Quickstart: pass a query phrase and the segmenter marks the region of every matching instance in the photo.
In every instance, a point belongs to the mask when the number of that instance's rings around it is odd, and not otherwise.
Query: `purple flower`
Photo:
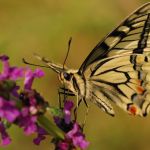
[[[20,88],[21,87],[16,85],[12,90],[12,93],[14,96],[19,98],[19,94],[18,91]]]
[[[58,127],[63,130],[66,134],[65,133],[65,138],[64,140],[60,140],[56,142],[56,149],[63,150],[68,150],[78,148],[82,149],[86,149],[90,143],[85,140],[85,135],[84,135],[82,130],[80,126],[77,122],[73,121],[71,121],[71,111],[73,107],[73,102],[71,101],[65,101],[64,107],[63,110],[64,116],[54,116],[54,120]]]
[[[3,69],[0,73],[1,86],[0,99],[0,132],[2,141],[0,145],[7,145],[12,141],[6,131],[4,124],[4,120],[7,123],[16,125],[23,129],[25,134],[29,135],[33,133],[37,133],[37,137],[32,141],[37,145],[39,145],[41,141],[45,139],[48,134],[43,128],[39,126],[38,121],[38,116],[44,114],[47,106],[47,104],[37,91],[32,89],[32,85],[35,78],[39,78],[45,75],[41,69],[37,69],[34,71],[28,68],[11,67],[9,63],[9,57],[1,54],[0,59],[3,65]],[[67,150],[77,148],[86,149],[89,143],[85,140],[85,136],[82,132],[81,127],[76,122],[71,120],[71,111],[73,108],[73,101],[65,101],[63,110],[61,109],[54,109],[55,113],[54,118],[55,122],[60,129],[64,131],[65,135],[65,139],[59,139],[56,137],[55,141],[56,147],[60,150]],[[24,78],[24,87],[21,93],[19,93],[20,88],[15,81],[20,78]]]
[[[9,79],[14,80],[18,80],[16,79],[20,78],[24,76],[24,70],[26,69],[22,68],[12,67],[9,69],[9,74],[8,72],[9,76],[8,74],[9,78]]]
[[[43,76],[44,76],[44,72],[40,69],[36,69],[34,72],[30,69],[28,69],[27,71],[26,69],[25,75],[24,88],[30,90],[31,90],[31,88],[33,81],[35,77],[39,78]]]
[[[49,134],[43,129],[43,128],[38,126],[38,129],[37,130],[38,136],[33,140],[34,144],[39,145],[41,141],[45,139],[46,137],[44,136]]]
[[[13,80],[17,80],[19,78],[24,76],[24,68],[10,67],[9,63],[8,59],[9,61],[9,57],[8,57],[4,55],[2,56],[0,56],[0,60],[2,61],[3,65],[3,69],[1,73],[0,74],[0,80],[10,79]]]
[[[80,147],[82,149],[86,149],[88,146],[89,144],[90,143],[85,140],[85,137],[81,130],[80,126],[76,123],[74,123],[73,129],[66,134],[66,138],[71,139],[73,143],[74,146],[76,147]]]
[[[68,100],[69,101],[65,101],[63,111],[63,115],[60,113],[56,114],[58,113],[55,113],[53,118],[54,118],[55,123],[61,128],[61,125],[63,121],[66,125],[66,126],[70,124],[71,122],[71,111],[73,107],[73,102]],[[57,108],[55,111],[57,112]]]
[[[34,71],[30,70],[32,69],[27,69],[25,72],[24,89],[24,91],[21,95],[24,108],[23,106],[21,113],[21,117],[19,119],[19,126],[23,128],[26,135],[28,135],[34,133],[39,132],[39,127],[38,129],[37,121],[38,115],[45,103],[42,97],[34,90],[32,90],[32,85],[35,78],[39,78],[43,76],[44,74],[44,73],[41,69],[37,69]],[[42,140],[43,136],[40,134],[39,133],[39,139],[38,137],[35,141],[35,143],[41,142],[39,141]]]
[[[4,127],[3,123],[0,122],[0,129],[1,137],[2,141],[0,145],[4,145],[3,146],[7,145],[11,143],[11,139],[10,138],[6,131],[5,127]]]
[[[0,98],[0,116],[1,118],[5,118],[6,120],[10,122],[14,122],[16,119],[20,114],[19,110],[16,108],[15,103],[14,101],[7,101],[1,97]]]
[[[47,136],[47,132],[42,128],[38,125],[38,116],[44,114],[45,111],[47,106],[48,105],[37,91],[31,88],[34,78],[39,78],[43,76],[44,74],[42,70],[41,69],[37,69],[34,71],[30,70],[32,69],[14,67],[10,66],[9,61],[9,57],[5,55],[0,55],[0,61],[2,62],[3,68],[1,72],[0,73],[0,104],[0,131],[2,142],[0,144],[5,145],[9,144],[11,140],[10,139],[6,131],[4,124],[4,122],[9,125],[14,124],[18,126],[23,129],[25,134],[29,135],[33,133],[37,133],[38,134],[37,138],[33,139],[35,144],[40,144],[40,142],[44,139],[46,134]],[[20,86],[17,85],[17,80],[20,78],[24,78],[24,86],[23,91],[22,89],[20,94]],[[8,126],[8,128],[10,127],[12,126]]]
[[[55,123],[56,123],[57,126],[61,125],[62,118],[58,117],[59,116],[54,116],[53,118]]]
[[[85,136],[82,132],[81,127],[76,123],[74,123],[73,127],[70,131],[66,133],[65,138],[64,140],[60,140],[60,141],[56,143],[56,149],[63,150],[68,150],[78,148],[82,149],[82,150],[87,148],[89,144],[90,143],[85,140]]]
[[[73,102],[68,100],[69,101],[65,101],[64,106],[62,113],[54,114],[54,117],[53,118],[57,126],[65,132],[67,132],[71,129],[72,129],[73,122],[72,124],[71,119],[71,110],[73,107]],[[56,111],[57,113],[57,108]]]
[[[56,149],[61,150],[69,150],[69,146],[70,147],[68,142],[66,141],[62,141],[60,142],[59,142]]]
[[[9,59],[9,57],[5,55],[0,55],[0,59],[1,61],[5,61]]]
[[[68,124],[70,123],[71,119],[71,110],[73,107],[73,102],[71,101],[65,101],[64,108],[64,115],[65,123]]]
[[[33,115],[31,115],[28,107],[23,107],[25,108],[22,108],[21,114],[19,119],[18,117],[18,125],[24,129],[24,133],[27,135],[29,135],[36,132],[37,130],[37,123],[36,125],[37,120],[37,116]]]

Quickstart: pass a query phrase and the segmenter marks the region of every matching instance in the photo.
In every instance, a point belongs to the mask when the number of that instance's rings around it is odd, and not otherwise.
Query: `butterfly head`
[[[78,92],[75,90],[73,83],[74,85],[74,77],[76,73],[76,71],[72,70],[65,70],[63,71],[58,74],[59,78],[59,79],[61,82],[63,84],[70,90],[74,93]]]
[[[32,63],[28,63],[24,58],[23,61],[24,63],[29,65],[36,66],[44,67],[52,69],[52,70],[58,74],[59,80],[62,81],[60,82],[66,86],[66,88],[67,88],[75,94],[76,93],[78,92],[75,89],[74,85],[76,81],[75,76],[78,76],[77,73],[79,71],[75,70],[69,69],[63,65],[54,63],[48,60],[47,59],[36,54],[33,55],[39,60],[46,64],[45,66],[33,64]]]

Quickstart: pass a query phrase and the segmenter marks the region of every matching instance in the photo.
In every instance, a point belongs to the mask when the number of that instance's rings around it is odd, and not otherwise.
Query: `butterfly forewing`
[[[127,53],[140,53],[140,54],[148,51],[149,53],[150,49],[150,37],[149,33],[150,29],[150,3],[147,3],[138,9],[134,12],[126,19],[114,30],[100,42],[98,44],[91,52],[84,62],[83,63],[80,68],[79,71],[80,74],[84,74],[84,71],[93,63],[95,63],[104,58],[122,54]]]

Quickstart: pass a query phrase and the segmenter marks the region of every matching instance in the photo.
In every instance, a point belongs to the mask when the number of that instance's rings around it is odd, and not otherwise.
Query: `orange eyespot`
[[[138,85],[137,90],[139,94],[143,94],[144,90],[144,88],[140,86],[139,87]]]
[[[141,85],[142,81],[143,80],[137,80],[137,84],[140,85]]]
[[[132,105],[130,105],[128,109],[128,110],[132,115],[136,115],[137,111],[137,110],[136,106]]]

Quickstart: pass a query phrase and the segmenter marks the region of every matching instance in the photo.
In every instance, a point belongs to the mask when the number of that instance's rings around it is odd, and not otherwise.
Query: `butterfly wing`
[[[84,74],[84,72],[91,64],[96,62],[104,58],[125,53],[144,53],[148,51],[150,51],[150,34],[149,36],[150,28],[150,2],[142,6],[134,12],[126,19],[114,30],[108,35],[99,43],[97,45],[91,52],[80,67],[79,72],[80,74]]]
[[[89,79],[88,79],[91,85],[92,85],[90,91],[92,101],[102,108],[106,112],[111,115],[114,115],[113,109],[109,103],[109,101],[113,101],[114,102],[120,107],[129,113],[135,115],[146,116],[148,113],[150,109],[150,58],[148,55],[140,54],[133,54],[129,55],[123,55],[112,57],[105,59],[99,63],[99,67],[95,66],[94,66]]]

